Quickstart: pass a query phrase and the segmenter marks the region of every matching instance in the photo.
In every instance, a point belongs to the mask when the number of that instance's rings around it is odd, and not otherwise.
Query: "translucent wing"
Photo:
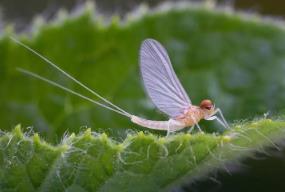
[[[163,112],[167,114],[171,117],[175,117],[183,113],[184,110],[188,108],[191,104],[191,102],[182,86],[177,77],[174,71],[167,53],[160,43],[155,40],[151,39],[147,39],[141,44],[140,55],[140,64],[143,81],[148,94],[155,105],[159,109]]]

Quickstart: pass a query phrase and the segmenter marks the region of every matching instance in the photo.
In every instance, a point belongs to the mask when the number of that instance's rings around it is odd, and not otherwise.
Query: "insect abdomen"
[[[181,129],[185,127],[185,124],[182,122],[175,120],[171,119],[167,121],[156,121],[144,119],[133,115],[132,117],[131,115],[131,121],[134,123],[147,128],[159,130],[164,130],[175,131]]]

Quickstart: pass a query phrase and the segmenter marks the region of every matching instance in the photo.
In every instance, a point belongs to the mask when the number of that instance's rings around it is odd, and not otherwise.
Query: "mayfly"
[[[127,117],[134,123],[147,128],[167,131],[167,135],[172,132],[180,130],[186,127],[190,127],[190,133],[195,126],[201,131],[201,129],[198,123],[201,119],[210,120],[216,120],[227,129],[229,126],[224,117],[220,109],[215,107],[211,100],[206,99],[201,102],[199,106],[193,105],[177,77],[172,66],[168,55],[164,47],[157,41],[153,39],[147,39],[142,42],[140,50],[140,68],[142,77],[146,91],[152,101],[157,108],[169,116],[169,120],[165,121],[160,121],[148,120],[131,114],[106,99],[79,81],[42,55],[16,39],[11,37],[12,40],[25,48],[42,59],[51,66],[76,83],[99,98],[106,103],[101,103],[72,90],[46,78],[32,72],[19,68],[17,69],[23,73],[29,75],[66,91],[107,109],[111,110]]]

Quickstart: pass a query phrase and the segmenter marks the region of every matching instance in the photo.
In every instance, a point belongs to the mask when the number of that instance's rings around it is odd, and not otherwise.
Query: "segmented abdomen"
[[[131,120],[132,122],[144,127],[157,130],[163,130],[176,131],[185,127],[185,124],[183,122],[172,119],[170,119],[167,121],[156,121],[144,119],[133,115],[132,117],[131,115]]]

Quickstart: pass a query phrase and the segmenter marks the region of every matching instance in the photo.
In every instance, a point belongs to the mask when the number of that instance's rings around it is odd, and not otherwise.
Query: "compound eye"
[[[213,104],[212,104],[211,100],[203,100],[200,104],[200,108],[202,109],[211,110],[213,108]]]
[[[212,106],[206,106],[205,109],[210,110],[211,110]]]

